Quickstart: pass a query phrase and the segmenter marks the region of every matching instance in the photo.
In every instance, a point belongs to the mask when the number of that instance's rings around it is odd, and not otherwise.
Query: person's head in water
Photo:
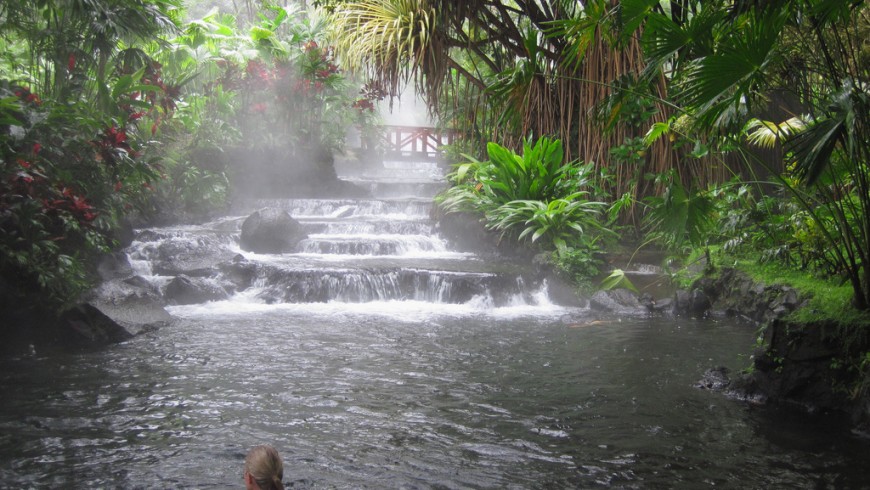
[[[245,460],[244,469],[244,479],[247,490],[283,490],[283,463],[280,455],[276,449],[268,445],[260,445],[254,447],[249,451]]]

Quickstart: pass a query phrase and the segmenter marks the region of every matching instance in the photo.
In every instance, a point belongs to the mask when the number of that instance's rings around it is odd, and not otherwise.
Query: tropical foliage
[[[0,63],[0,218],[0,270],[4,277],[16,277],[18,288],[44,291],[48,298],[60,304],[71,300],[88,284],[83,259],[112,245],[113,232],[128,204],[149,191],[161,172],[151,149],[150,137],[157,132],[161,122],[174,112],[179,94],[176,85],[166,80],[158,63],[129,43],[149,40],[159,33],[174,30],[175,2],[90,2],[86,5],[15,1],[0,6],[0,32],[5,55]]]
[[[638,200],[654,190],[644,176],[676,168],[686,181],[709,178],[708,173],[692,174],[701,167],[693,162],[685,166],[665,139],[635,154],[639,158],[624,162],[616,162],[610,149],[642,136],[651,117],[666,121],[671,111],[665,103],[664,78],[632,76],[644,70],[643,55],[638,38],[622,34],[637,22],[626,25],[617,2],[598,0],[587,2],[549,0],[540,2],[415,0],[367,0],[359,1],[324,1],[332,7],[337,51],[343,59],[375,80],[389,96],[399,95],[405,83],[414,83],[444,124],[455,128],[478,145],[474,156],[483,157],[488,142],[494,141],[518,151],[526,139],[552,136],[562,141],[568,159],[593,163],[597,172],[615,176],[600,185],[613,200],[627,194]],[[632,205],[622,209],[629,217],[638,211]]]
[[[591,247],[600,235],[612,233],[602,225],[604,203],[588,200],[591,190],[589,176],[593,168],[565,162],[561,141],[543,137],[536,141],[524,143],[521,156],[494,142],[487,145],[489,160],[481,161],[471,158],[466,162],[455,165],[455,171],[448,177],[456,184],[438,197],[439,203],[444,212],[472,212],[481,214],[485,220],[485,226],[516,239],[537,243],[547,250],[555,249],[561,254],[576,246]]]
[[[690,118],[689,131],[708,141],[720,141],[725,148],[735,147],[748,128],[750,144],[777,144],[782,163],[744,152],[789,193],[809,225],[795,228],[804,234],[809,228],[819,240],[813,247],[835,274],[844,276],[854,287],[856,307],[870,310],[870,221],[870,177],[867,163],[870,158],[870,138],[867,82],[870,77],[867,60],[868,11],[864,2],[841,1],[769,2],[759,5],[736,2],[683,2],[681,12],[659,10],[657,1],[621,2],[644,11],[644,45],[650,59],[647,73],[664,72],[674,90],[674,97]],[[785,115],[780,121],[761,121],[752,117],[764,111]]]
[[[59,305],[73,301],[89,283],[88,265],[95,255],[116,245],[122,223],[134,215],[150,220],[167,213],[173,217],[206,216],[225,206],[230,187],[226,160],[220,156],[229,145],[336,148],[341,145],[347,125],[368,120],[373,107],[368,95],[354,95],[351,81],[340,71],[332,51],[324,42],[323,16],[314,11],[266,6],[245,26],[238,25],[235,15],[213,11],[198,19],[185,21],[181,3],[174,0],[96,0],[85,2],[46,2],[12,1],[0,5],[0,171],[0,271],[4,277],[17,277],[20,289],[44,292]]]

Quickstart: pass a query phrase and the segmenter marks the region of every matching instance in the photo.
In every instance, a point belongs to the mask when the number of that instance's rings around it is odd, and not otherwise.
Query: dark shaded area
[[[866,431],[870,426],[870,395],[855,388],[868,383],[861,371],[849,368],[845,353],[853,351],[864,352],[869,346],[845,346],[836,333],[839,327],[829,320],[804,324],[791,322],[785,319],[789,313],[804,305],[805,301],[796,290],[787,286],[758,284],[740,271],[725,268],[717,278],[704,277],[696,281],[690,291],[677,292],[677,313],[727,317],[743,317],[760,325],[762,334],[761,343],[754,353],[750,369],[732,379],[722,380],[727,373],[709,372],[700,383],[703,387],[726,391],[732,395],[755,403],[795,407],[811,413],[839,415],[845,414],[859,430]]]

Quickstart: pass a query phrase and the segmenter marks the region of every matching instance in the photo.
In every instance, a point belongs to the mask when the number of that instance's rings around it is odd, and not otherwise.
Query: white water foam
[[[579,308],[558,306],[551,303],[537,305],[528,304],[494,307],[483,298],[476,298],[466,303],[459,304],[437,303],[411,300],[377,301],[358,303],[348,303],[331,301],[323,303],[276,303],[268,304],[256,299],[256,291],[237,294],[233,299],[194,305],[170,306],[166,309],[173,315],[184,318],[219,317],[275,314],[285,316],[299,316],[329,319],[337,316],[358,317],[385,317],[406,322],[419,322],[441,317],[486,317],[502,320],[530,317],[559,317],[564,314],[579,311]]]

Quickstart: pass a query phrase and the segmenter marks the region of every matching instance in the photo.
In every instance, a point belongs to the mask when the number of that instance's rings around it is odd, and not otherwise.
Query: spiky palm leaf
[[[345,67],[352,70],[364,71],[391,95],[398,95],[406,82],[414,76],[420,84],[426,84],[427,92],[435,94],[445,78],[450,61],[443,35],[439,30],[439,17],[430,0],[362,0],[338,5],[332,15],[333,32],[336,48]]]
[[[787,148],[793,153],[795,161],[795,172],[806,184],[813,185],[832,162],[832,155],[837,148],[841,148],[845,154],[845,160],[852,165],[862,165],[858,153],[860,145],[867,145],[867,141],[861,141],[863,128],[859,126],[866,121],[868,110],[870,110],[870,94],[856,85],[851,83],[835,94],[830,105],[827,117],[808,126],[805,131],[799,133],[788,141]]]
[[[806,130],[809,124],[806,117],[795,116],[780,123],[762,120],[755,118],[751,119],[744,127],[744,131],[747,135],[747,141],[751,144],[764,148],[772,148],[793,136]]]
[[[679,94],[681,99],[699,120],[710,126],[715,126],[725,112],[742,104],[751,102],[759,88],[764,86],[768,76],[767,69],[779,60],[776,41],[784,28],[789,12],[785,7],[777,12],[755,12],[753,21],[744,23],[737,31],[719,43],[718,49],[713,54],[695,60],[687,67],[685,75],[679,83]]]

